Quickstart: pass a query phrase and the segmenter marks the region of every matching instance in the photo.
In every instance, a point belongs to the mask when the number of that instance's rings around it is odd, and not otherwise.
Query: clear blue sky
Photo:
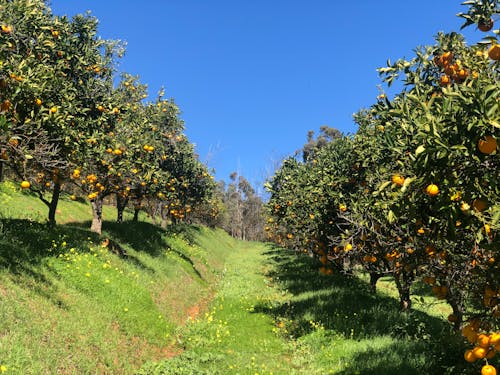
[[[216,179],[226,179],[231,172],[237,170],[258,187],[269,176],[282,158],[291,154],[305,144],[307,130],[318,130],[321,125],[333,126],[346,133],[356,132],[352,114],[371,105],[377,99],[379,81],[376,68],[385,65],[387,58],[411,57],[414,47],[433,43],[433,36],[439,31],[459,30],[461,21],[455,14],[466,9],[459,0],[359,0],[355,1],[325,0],[110,0],[51,0],[53,14],[70,16],[90,10],[100,21],[99,32],[104,39],[119,39],[127,42],[127,51],[118,69],[138,76],[147,84],[152,99],[163,85],[168,97],[174,98],[181,110],[188,137],[195,144],[201,160],[216,170]],[[472,27],[465,30],[469,44],[479,39],[481,34]]]

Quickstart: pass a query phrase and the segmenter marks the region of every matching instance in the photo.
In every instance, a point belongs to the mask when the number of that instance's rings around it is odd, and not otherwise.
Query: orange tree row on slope
[[[15,0],[0,5],[0,164],[9,166],[23,182],[21,186],[36,191],[49,208],[49,222],[54,225],[57,203],[62,190],[79,191],[91,201],[94,215],[92,230],[100,233],[102,221],[102,202],[105,197],[115,193],[118,204],[118,219],[131,198],[138,209],[145,200],[160,208],[164,218],[183,219],[194,204],[208,200],[215,186],[205,167],[198,161],[193,148],[183,133],[183,124],[179,117],[179,109],[172,100],[165,100],[162,92],[154,102],[146,103],[146,86],[135,77],[125,74],[114,88],[116,58],[123,54],[123,47],[117,42],[102,39],[97,36],[97,20],[87,15],[78,15],[71,19],[53,16],[44,1]]]
[[[500,328],[500,246],[498,232],[500,228],[500,187],[498,183],[500,161],[497,141],[500,137],[500,97],[497,31],[492,31],[485,43],[467,47],[460,33],[438,34],[435,45],[417,49],[413,60],[400,60],[378,71],[388,85],[400,78],[404,89],[391,100],[382,94],[374,105],[354,116],[359,128],[356,134],[339,138],[307,154],[303,161],[288,158],[267,185],[271,195],[268,205],[269,216],[267,229],[274,240],[281,245],[312,254],[323,264],[319,271],[326,274],[339,271],[350,272],[354,266],[361,266],[370,274],[373,289],[379,276],[392,274],[398,288],[402,310],[411,307],[410,291],[413,281],[418,278],[429,284],[438,298],[447,301],[454,310],[449,318],[458,330],[466,319],[475,335],[469,334],[468,339],[479,347],[478,334]],[[499,9],[497,1],[483,2],[469,2],[469,12],[462,15],[468,23],[478,23],[481,28]],[[478,349],[473,359],[493,358],[498,348],[488,341],[482,351]]]

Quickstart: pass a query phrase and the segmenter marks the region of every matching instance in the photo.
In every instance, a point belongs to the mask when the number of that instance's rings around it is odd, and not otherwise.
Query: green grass
[[[317,273],[319,264],[313,259],[261,244],[251,243],[238,243],[237,249],[226,260],[226,273],[208,314],[178,330],[175,341],[181,353],[173,359],[149,363],[142,368],[141,374],[378,374],[457,374],[478,373],[478,365],[472,366],[463,360],[464,343],[442,316],[448,309],[440,300],[428,305],[415,303],[416,309],[409,313],[400,312],[394,285],[387,279],[380,280],[380,293],[372,294],[364,277],[326,276]],[[414,300],[421,298],[415,295]]]
[[[184,324],[193,307],[205,306],[211,298],[222,272],[224,254],[232,251],[232,242],[225,233],[204,228],[179,226],[165,230],[146,222],[104,223],[104,232],[101,238],[88,231],[90,212],[89,205],[67,200],[61,201],[60,225],[50,230],[45,223],[45,206],[31,195],[17,191],[11,183],[0,184],[0,230],[2,234],[0,238],[0,362],[11,374],[72,373],[132,373],[146,361],[164,358],[173,354],[169,340],[179,325]],[[110,248],[101,246],[102,238],[110,238],[124,249],[124,254],[118,254]],[[203,248],[197,245],[198,240],[203,242]]]
[[[320,275],[317,260],[260,243],[236,241],[223,232],[202,227],[178,225],[165,230],[148,222],[104,223],[102,237],[89,232],[90,206],[62,198],[57,228],[49,229],[45,223],[46,207],[33,196],[8,183],[0,184],[0,366],[6,366],[8,374],[88,374],[342,374],[479,374],[481,363],[470,365],[463,360],[464,342],[451,328],[445,317],[449,314],[449,306],[431,296],[426,285],[415,285],[413,299],[414,310],[408,313],[400,313],[395,284],[387,277],[379,281],[377,294],[371,293],[365,276]],[[103,238],[111,238],[123,251],[100,245]],[[105,218],[114,218],[114,208],[106,207]]]

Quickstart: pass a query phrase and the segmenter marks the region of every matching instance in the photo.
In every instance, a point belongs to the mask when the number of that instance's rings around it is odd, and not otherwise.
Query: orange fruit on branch
[[[22,181],[20,185],[22,189],[29,189],[30,187],[31,186],[29,181],[23,180],[25,181]]]
[[[451,84],[451,77],[445,74],[440,77],[440,86],[447,86]]]
[[[472,351],[473,350],[467,350],[464,354],[464,358],[467,362],[472,363],[476,361],[477,359],[474,355]]]
[[[472,206],[473,207],[475,211],[480,212],[484,211],[488,206],[487,202],[485,200],[479,199],[474,199]]]
[[[430,196],[435,196],[439,194],[439,189],[437,185],[430,183],[426,188],[426,193]]]
[[[403,176],[399,175],[393,175],[392,177],[392,181],[395,185],[399,186],[403,186],[405,179]]]
[[[1,31],[6,34],[10,34],[13,30],[12,26],[8,25],[2,25],[1,27]]]
[[[478,141],[478,148],[481,153],[486,154],[490,154],[492,153],[496,150],[497,146],[497,142],[495,138],[494,137],[490,135],[486,135],[486,136]]]
[[[477,338],[477,342],[478,346],[488,349],[490,340],[489,336],[483,333],[480,333]]]
[[[500,60],[500,44],[494,44],[489,48],[488,53],[488,55],[491,59],[496,61]]]
[[[10,108],[12,104],[9,100],[6,100],[1,104],[0,109],[2,112],[7,112]]]
[[[481,359],[485,358],[488,351],[484,348],[480,346],[477,346],[472,349],[472,352],[476,358]]]
[[[496,368],[493,366],[488,364],[484,366],[483,366],[481,370],[481,375],[496,375],[497,373]]]
[[[494,23],[493,19],[489,18],[491,19],[481,19],[478,23],[478,29],[483,32],[486,32],[490,31],[493,27]]]

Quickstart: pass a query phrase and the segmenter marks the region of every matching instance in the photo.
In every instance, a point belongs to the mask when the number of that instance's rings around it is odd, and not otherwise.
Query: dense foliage
[[[359,127],[356,134],[327,139],[320,144],[309,141],[304,150],[303,161],[293,157],[286,160],[267,185],[271,197],[267,206],[268,220],[266,229],[278,244],[311,254],[320,260],[322,273],[345,272],[361,269],[370,274],[373,289],[381,275],[392,275],[398,287],[402,310],[411,308],[410,292],[412,283],[418,279],[430,285],[435,296],[447,301],[454,310],[449,319],[457,329],[464,327],[466,338],[477,346],[466,359],[471,362],[485,358],[494,361],[495,350],[500,350],[499,334],[493,333],[500,328],[500,236],[500,190],[499,181],[500,161],[497,141],[500,137],[500,91],[498,30],[493,30],[493,15],[500,13],[498,1],[468,1],[469,12],[459,15],[466,20],[464,26],[475,24],[488,35],[483,42],[468,47],[460,33],[438,34],[434,45],[418,48],[413,59],[396,61],[379,70],[383,82],[390,85],[397,80],[402,86],[401,92],[391,98],[382,93],[371,107],[354,116]]]
[[[116,60],[123,52],[123,46],[116,42],[97,37],[97,19],[88,15],[78,15],[73,18],[54,16],[44,0],[16,0],[4,2],[0,6],[1,31],[0,41],[0,175],[7,166],[21,181],[21,188],[34,190],[49,208],[48,221],[54,226],[58,200],[61,193],[69,193],[74,200],[83,195],[91,202],[94,215],[92,230],[100,233],[102,225],[102,205],[106,197],[115,197],[120,222],[124,208],[131,201],[137,209],[148,206],[152,214],[158,213],[166,221],[184,220],[198,207],[205,207],[214,192],[215,184],[205,165],[199,162],[193,146],[183,133],[184,126],[179,117],[179,109],[172,100],[166,100],[162,91],[155,101],[147,102],[146,86],[137,78],[124,73],[116,86]]]

